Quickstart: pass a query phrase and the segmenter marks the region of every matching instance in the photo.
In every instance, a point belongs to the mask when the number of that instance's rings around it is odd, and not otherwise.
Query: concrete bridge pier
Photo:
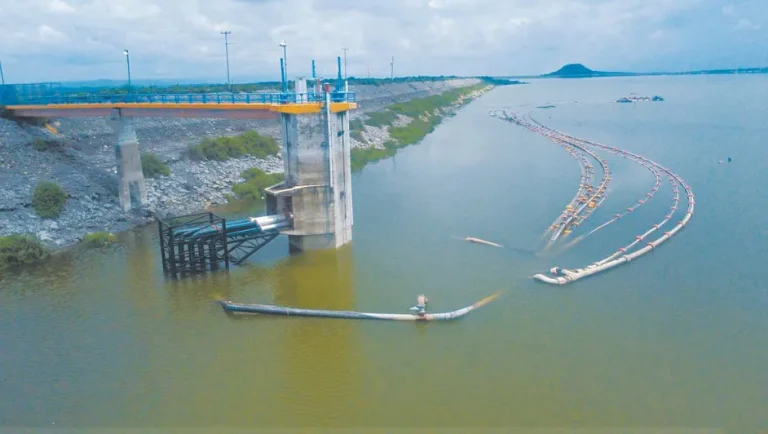
[[[338,248],[352,241],[353,219],[350,156],[349,113],[348,109],[333,111],[329,93],[325,93],[325,105],[319,113],[281,113],[282,141],[282,153],[286,178],[284,182],[266,190],[268,214],[289,213],[293,215],[293,228],[282,232],[289,237],[291,251],[301,251]]]
[[[116,142],[115,147],[116,163],[118,179],[118,193],[121,208],[125,211],[140,208],[148,202],[139,149],[139,145],[134,126],[134,118],[121,115],[121,109],[112,109],[110,113],[110,123],[115,135]]]

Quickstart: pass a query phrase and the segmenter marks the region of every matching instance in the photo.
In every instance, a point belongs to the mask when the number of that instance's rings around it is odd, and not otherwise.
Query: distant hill
[[[763,74],[768,73],[768,68],[764,67],[743,68],[731,69],[708,70],[673,72],[609,72],[592,70],[581,64],[578,63],[574,64],[568,64],[553,72],[533,77],[529,76],[519,77],[514,78],[578,78],[601,77],[651,76],[666,75],[694,75],[717,74]]]
[[[582,64],[569,64],[565,65],[558,70],[550,73],[541,75],[541,77],[564,78],[576,78],[597,77],[620,76],[628,76],[635,75],[634,73],[618,72],[611,72],[595,71],[588,68]]]

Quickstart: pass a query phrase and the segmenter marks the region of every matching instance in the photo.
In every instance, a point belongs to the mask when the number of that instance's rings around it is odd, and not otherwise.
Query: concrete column
[[[353,221],[351,181],[349,123],[348,112],[330,113],[330,105],[326,103],[326,110],[317,114],[281,114],[283,145],[282,151],[286,180],[281,189],[296,188],[290,196],[290,207],[293,214],[293,229],[283,233],[289,235],[290,249],[299,251],[336,248],[351,242]]]
[[[334,201],[336,205],[334,212],[335,231],[337,247],[352,241],[353,212],[352,199],[351,170],[351,160],[350,156],[351,146],[349,131],[349,111],[334,113],[328,113],[330,124],[333,147],[331,156],[334,162]]]
[[[118,179],[118,192],[121,208],[125,211],[141,208],[147,201],[147,197],[139,150],[139,145],[135,131],[133,118],[122,116],[119,109],[113,109],[110,115],[110,123],[114,131],[116,143],[115,147],[116,163]]]

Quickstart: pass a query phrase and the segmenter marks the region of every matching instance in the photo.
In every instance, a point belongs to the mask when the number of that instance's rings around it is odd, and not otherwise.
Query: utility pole
[[[126,57],[127,64],[128,82],[128,94],[132,93],[131,92],[131,77],[130,60],[128,48],[124,50],[124,54]]]
[[[391,81],[393,81],[394,77],[394,57],[392,57],[391,60],[390,64],[391,70]]]
[[[231,93],[230,67],[229,64],[228,47],[229,43],[228,42],[228,37],[231,33],[231,31],[221,31],[220,33],[224,35],[225,43],[226,62],[227,70],[227,79],[228,89]]]
[[[5,85],[5,83],[3,71],[2,67],[2,63],[0,60],[0,84]]]
[[[346,55],[348,48],[342,48],[342,49],[344,53],[344,79],[346,80],[348,76],[347,75],[347,55]]]
[[[287,58],[287,44],[284,40],[279,43],[280,48],[281,46],[283,50],[283,54],[284,70],[286,84],[289,80],[288,79]]]

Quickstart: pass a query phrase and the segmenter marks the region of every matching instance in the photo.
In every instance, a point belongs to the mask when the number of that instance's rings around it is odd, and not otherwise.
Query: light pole
[[[5,84],[3,71],[2,67],[2,63],[0,60],[0,84],[4,85]]]
[[[281,46],[283,50],[284,69],[285,73],[286,81],[287,83],[289,81],[288,77],[287,60],[287,45],[285,41],[286,40],[284,40],[279,43],[280,48]]]
[[[129,52],[126,48],[124,51],[124,55],[126,56],[127,65],[128,81],[128,92],[130,95],[131,91],[131,78],[130,61]]]
[[[348,48],[342,48],[342,49],[344,53],[344,78],[346,81],[347,77],[347,52]]]
[[[227,72],[227,82],[229,91],[231,92],[230,68],[229,64],[228,47],[229,43],[228,42],[228,35],[231,34],[231,31],[221,31],[223,32],[219,32],[224,35],[225,43],[226,60]]]

